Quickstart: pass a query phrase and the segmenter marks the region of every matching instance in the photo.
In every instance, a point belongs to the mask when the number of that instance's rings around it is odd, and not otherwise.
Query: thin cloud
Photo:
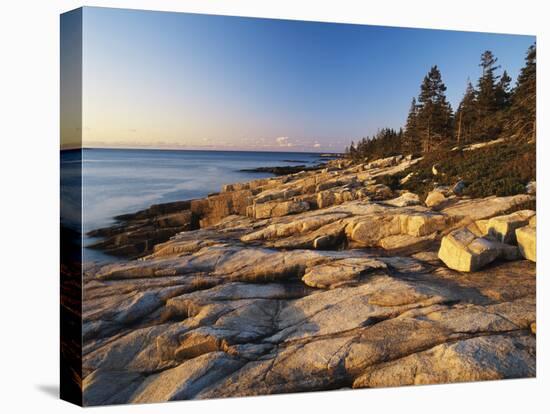
[[[295,145],[290,141],[289,137],[277,137],[275,140],[278,146],[283,147],[291,147]]]

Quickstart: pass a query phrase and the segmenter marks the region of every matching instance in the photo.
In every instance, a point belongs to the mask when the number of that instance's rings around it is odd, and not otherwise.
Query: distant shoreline
[[[199,152],[216,152],[225,153],[223,152],[232,153],[238,152],[255,153],[279,153],[300,154],[317,155],[321,158],[340,158],[344,156],[344,152],[335,152],[333,153],[324,151],[322,152],[317,152],[294,150],[251,150],[229,149],[201,149],[179,148],[163,148],[123,147],[112,148],[100,147],[81,147],[75,148],[71,147],[69,148],[60,148],[61,153],[62,152],[84,150],[116,151],[176,151]]]
[[[326,167],[326,164],[321,162],[308,166],[303,164],[299,165],[279,166],[271,166],[243,169],[239,170],[240,172],[253,173],[268,173],[273,174],[276,176],[281,176],[293,174],[302,171],[312,171],[321,169]]]

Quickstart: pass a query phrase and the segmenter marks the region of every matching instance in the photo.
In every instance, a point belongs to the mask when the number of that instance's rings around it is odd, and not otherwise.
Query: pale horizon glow
[[[85,7],[83,13],[83,147],[187,149],[311,152],[342,152],[351,141],[372,135],[380,128],[389,127],[398,129],[404,125],[411,97],[417,95],[422,78],[432,65],[437,64],[448,88],[447,95],[455,110],[464,91],[468,77],[475,83],[479,75],[478,58],[485,49],[492,50],[514,81],[522,66],[526,50],[535,40],[534,36],[510,35],[262,19]]]

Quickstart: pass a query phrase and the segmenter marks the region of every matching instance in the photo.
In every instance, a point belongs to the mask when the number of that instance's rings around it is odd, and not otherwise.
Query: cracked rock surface
[[[129,259],[105,266],[89,265],[84,276],[83,326],[83,380],[84,404],[91,405],[228,397],[291,392],[487,380],[536,376],[536,280],[533,256],[535,227],[534,212],[524,211],[521,206],[535,197],[531,195],[469,199],[457,196],[436,211],[421,204],[412,193],[399,194],[377,182],[375,178],[405,170],[414,160],[396,156],[369,164],[350,166],[341,160],[328,164],[330,168],[224,186],[221,193],[204,199],[153,207],[143,212],[124,216],[117,226],[95,232],[106,237],[99,245]],[[478,260],[475,271],[463,272],[449,268],[437,256],[444,237],[454,237],[453,246],[447,248],[447,257],[476,253],[471,245],[474,240],[485,240],[500,253],[490,254],[491,260]],[[517,240],[521,247],[503,244]],[[512,257],[511,250],[524,252]],[[145,243],[148,231],[152,241]]]

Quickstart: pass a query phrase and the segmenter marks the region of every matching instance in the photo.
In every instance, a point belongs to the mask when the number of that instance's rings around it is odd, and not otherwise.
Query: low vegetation
[[[474,150],[464,150],[438,151],[425,155],[420,162],[405,171],[393,176],[386,176],[383,181],[393,189],[406,189],[416,193],[423,197],[437,185],[453,185],[461,180],[466,184],[462,194],[473,197],[485,197],[491,195],[504,196],[513,195],[525,192],[526,184],[536,178],[536,161],[535,144],[512,140],[503,143]],[[400,181],[412,173],[409,179],[401,185]],[[434,165],[438,173],[434,175],[433,169]]]

